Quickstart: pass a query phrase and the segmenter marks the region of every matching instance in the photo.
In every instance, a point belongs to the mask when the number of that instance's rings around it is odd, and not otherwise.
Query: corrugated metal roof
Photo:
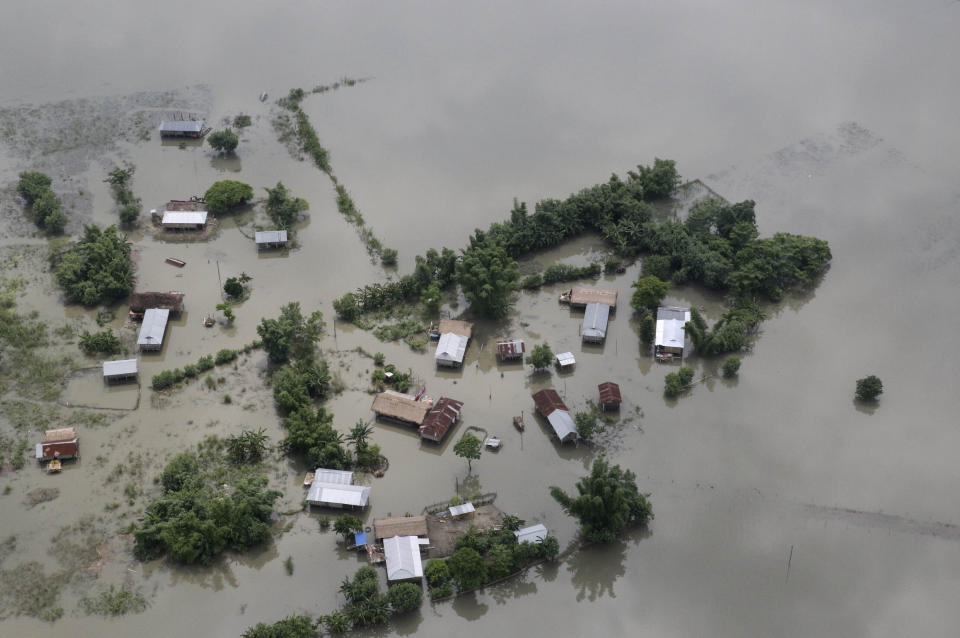
[[[584,320],[582,328],[582,337],[589,339],[605,339],[608,323],[610,309],[609,305],[594,303],[590,303],[586,305]]]
[[[259,231],[255,232],[255,241],[257,244],[270,243],[285,243],[288,239],[288,235],[286,230],[273,230],[269,231]]]
[[[169,310],[165,309],[146,309],[143,320],[137,343],[141,346],[160,346],[163,342],[165,331],[169,316]]]
[[[137,359],[126,359],[128,360],[107,361],[103,362],[103,377],[137,375]]]
[[[516,339],[512,340],[499,341],[497,344],[498,354],[502,357],[509,357],[521,355],[525,352],[525,345],[523,340]]]
[[[556,355],[556,360],[558,364],[562,367],[570,366],[575,364],[575,360],[574,356],[572,352],[565,352]]]
[[[423,577],[423,572],[419,541],[417,536],[394,536],[383,541],[387,575],[388,580],[405,580]]]
[[[464,402],[442,396],[428,411],[419,429],[420,436],[429,439],[439,442],[450,428],[459,418]]]
[[[536,524],[516,531],[513,533],[517,538],[518,543],[526,542],[539,543],[548,535],[548,529],[542,524]]]
[[[316,505],[335,505],[366,506],[371,488],[367,486],[347,485],[336,483],[323,483],[315,480],[309,489],[307,499],[308,503]]]
[[[205,224],[208,215],[207,211],[165,211],[162,220],[162,225],[190,224],[188,225],[201,225]]]
[[[612,402],[621,403],[622,401],[620,389],[616,383],[610,382],[605,382],[598,385],[600,399],[601,403],[607,403]]]
[[[538,412],[545,417],[557,410],[567,410],[567,408],[557,392],[551,388],[546,388],[532,395]]]
[[[439,339],[436,351],[435,358],[438,362],[453,362],[462,364],[469,339],[469,337],[453,333],[442,333]]]
[[[565,443],[569,441],[576,441],[578,438],[578,434],[574,420],[568,411],[564,409],[556,409],[546,417],[551,425],[561,443]]]
[[[678,348],[683,348],[685,339],[685,323],[690,321],[691,315],[689,309],[681,308],[662,308],[658,308],[655,335],[655,345]]]
[[[408,422],[419,426],[423,421],[430,407],[426,403],[416,401],[415,397],[397,392],[388,390],[375,396],[371,408],[376,414]]]
[[[314,482],[318,481],[322,483],[332,484],[351,485],[353,481],[353,472],[333,469],[329,469],[317,468],[314,474]]]
[[[205,123],[203,120],[196,121],[184,120],[175,120],[173,121],[162,121],[159,128],[160,132],[191,132],[200,133],[202,130]]]
[[[469,502],[459,505],[450,507],[449,512],[451,516],[455,517],[470,513],[476,511],[474,505]]]

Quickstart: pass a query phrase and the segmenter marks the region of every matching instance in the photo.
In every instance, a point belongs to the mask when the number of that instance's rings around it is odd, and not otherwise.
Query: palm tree
[[[374,430],[372,424],[359,420],[346,437],[346,440],[353,445],[359,451],[366,447],[368,438],[371,436]]]

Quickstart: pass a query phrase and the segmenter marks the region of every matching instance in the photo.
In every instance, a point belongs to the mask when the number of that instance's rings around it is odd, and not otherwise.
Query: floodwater
[[[258,321],[293,299],[332,318],[332,298],[385,276],[336,210],[330,181],[308,163],[293,161],[270,126],[272,101],[292,87],[331,82],[345,75],[371,81],[304,101],[334,166],[377,236],[400,251],[400,273],[427,247],[462,247],[473,229],[507,216],[513,198],[559,197],[659,156],[676,159],[683,176],[702,180],[730,200],[756,199],[760,231],[809,233],[829,240],[835,259],[818,287],[767,309],[769,316],[736,381],[712,379],[675,402],[662,398],[663,376],[669,371],[641,351],[627,300],[639,267],[602,283],[619,288],[621,304],[604,347],[582,347],[577,336],[580,315],[556,304],[557,287],[521,295],[508,321],[477,324],[463,371],[438,373],[430,356],[339,323],[321,344],[347,388],[329,403],[341,430],[369,416],[369,361],[353,351],[359,346],[415,373],[431,393],[465,400],[465,423],[502,436],[504,450],[483,455],[470,476],[451,446],[426,447],[402,428],[378,425],[374,438],[391,462],[385,478],[373,480],[371,516],[410,512],[451,497],[459,484],[497,493],[500,508],[546,524],[567,546],[576,530],[546,493],[550,484],[570,489],[600,451],[637,473],[642,489],[651,492],[657,520],[607,547],[587,549],[501,586],[423,609],[374,635],[451,635],[851,636],[954,635],[960,616],[960,526],[956,359],[960,240],[955,69],[960,3],[930,2],[570,3],[165,3],[6,3],[0,9],[4,186],[26,167],[48,169],[74,209],[71,232],[85,219],[110,224],[116,217],[103,177],[115,162],[136,165],[133,188],[148,210],[229,177],[260,187],[282,182],[310,202],[310,218],[299,230],[300,248],[283,255],[257,255],[248,239],[254,212],[223,219],[219,236],[206,243],[170,243],[135,234],[140,289],[186,291],[187,313],[170,327],[163,352],[141,357],[142,378],[252,340]],[[211,391],[198,383],[160,399],[144,384],[135,411],[136,391],[104,391],[81,376],[68,383],[60,401],[110,407],[108,423],[82,429],[84,458],[58,476],[43,476],[34,465],[0,478],[12,491],[0,498],[0,537],[17,535],[17,548],[0,567],[36,559],[54,572],[51,538],[89,513],[111,537],[98,578],[73,577],[59,596],[66,618],[52,624],[18,616],[0,621],[1,636],[237,635],[256,622],[335,609],[339,581],[362,564],[305,514],[282,518],[293,526],[264,548],[200,570],[134,562],[125,539],[113,534],[143,507],[145,496],[129,507],[121,490],[129,480],[148,492],[165,459],[205,437],[253,426],[282,437],[264,381],[264,356],[255,352]],[[596,446],[558,448],[535,421],[522,436],[510,427],[510,416],[532,410],[531,392],[552,385],[580,409],[607,378],[622,384],[622,422]],[[5,194],[0,237],[7,273],[28,282],[20,303],[50,320],[93,330],[95,312],[63,306],[36,252],[41,245]],[[205,146],[160,143],[152,127],[170,111],[194,112],[218,123],[242,111],[253,116],[235,160],[215,159]],[[576,353],[576,372],[561,375],[495,364],[490,345],[505,334]],[[107,621],[78,611],[77,598],[109,583],[137,586],[151,604],[144,613]],[[253,295],[236,309],[236,327],[200,325],[218,299],[220,280],[242,272],[253,276]],[[579,264],[605,255],[599,239],[587,236],[521,264],[526,271],[562,259]],[[280,510],[298,508],[300,467],[282,460],[270,477],[286,491]],[[853,380],[867,374],[880,375],[886,390],[875,409],[853,403]],[[682,286],[669,299],[719,313],[719,299]],[[28,509],[21,502],[34,487],[59,487],[60,498]],[[691,358],[699,373],[713,373],[717,363]],[[69,346],[78,367],[97,365]],[[163,262],[169,255],[188,262],[182,271]],[[288,577],[282,563],[292,556],[296,571]]]

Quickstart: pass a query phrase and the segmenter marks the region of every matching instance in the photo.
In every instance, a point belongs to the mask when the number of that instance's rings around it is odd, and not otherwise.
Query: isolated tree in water
[[[240,139],[229,129],[215,132],[209,135],[208,142],[214,149],[220,153],[228,153],[234,151],[238,145]]]
[[[528,362],[535,370],[539,370],[548,367],[553,360],[554,356],[550,347],[547,343],[534,346],[531,353],[528,358]]]
[[[472,460],[479,460],[481,453],[481,440],[468,431],[461,438],[454,446],[455,455],[468,460],[468,472],[472,471]]]
[[[855,395],[857,399],[865,401],[873,400],[883,392],[883,385],[881,380],[875,375],[871,375],[860,379],[856,383],[856,391]]]

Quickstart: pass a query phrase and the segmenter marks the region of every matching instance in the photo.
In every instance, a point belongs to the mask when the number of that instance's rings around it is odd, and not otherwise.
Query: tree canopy
[[[490,317],[501,317],[508,312],[512,302],[511,297],[515,290],[520,276],[517,262],[507,254],[505,248],[483,231],[477,230],[470,240],[470,245],[463,253],[462,259],[456,265],[457,280],[473,309],[479,314]]]
[[[457,457],[465,458],[468,462],[468,471],[472,471],[472,460],[479,460],[481,453],[482,441],[470,432],[466,432],[454,446],[454,452]]]
[[[242,634],[242,638],[313,638],[317,637],[316,624],[312,617],[308,615],[293,615],[269,625],[261,623],[249,628]]]
[[[637,280],[632,286],[635,290],[631,300],[631,307],[639,311],[646,309],[650,310],[658,307],[669,289],[669,284],[652,275],[648,275]]]
[[[51,189],[52,179],[47,175],[38,171],[28,171],[20,173],[16,191],[24,198],[28,204],[32,204],[43,194]]]
[[[554,356],[549,344],[545,343],[534,346],[529,357],[528,355],[527,361],[536,371],[547,367],[552,363]]]
[[[225,213],[251,200],[254,196],[253,188],[249,185],[238,181],[230,180],[222,180],[216,182],[208,188],[204,196],[208,211],[215,213]]]
[[[631,171],[627,174],[641,185],[644,198],[649,199],[656,199],[668,197],[676,191],[680,184],[681,180],[674,161],[655,158],[653,166],[638,165],[637,172]]]
[[[17,190],[31,208],[31,212],[35,223],[41,229],[50,234],[57,234],[63,231],[67,221],[66,216],[62,209],[60,200],[51,189],[52,179],[47,175],[37,171],[28,171],[20,174],[17,186]]]
[[[459,591],[466,591],[481,586],[487,579],[487,570],[486,565],[482,557],[474,548],[464,547],[455,552],[447,561],[450,573]]]
[[[653,518],[652,507],[648,499],[650,495],[639,492],[634,473],[628,470],[622,470],[619,465],[610,466],[603,455],[594,460],[590,474],[576,483],[577,496],[573,497],[558,487],[552,486],[549,491],[566,513],[579,520],[581,532],[585,539],[595,542],[610,542],[630,524],[644,524]]]
[[[857,380],[855,395],[858,400],[868,401],[876,399],[883,391],[883,385],[881,379],[873,374]]]
[[[135,283],[130,244],[119,235],[115,225],[102,230],[97,225],[85,225],[83,234],[79,240],[70,244],[67,249],[52,258],[58,283],[69,301],[92,305],[102,301],[109,302],[124,298],[132,291]]]
[[[220,153],[228,153],[234,151],[237,147],[239,142],[239,138],[231,129],[227,128],[210,134],[207,138],[209,145]]]
[[[278,182],[274,188],[265,188],[268,194],[268,198],[265,207],[268,214],[278,229],[290,230],[301,212],[306,211],[309,207],[308,202],[304,199],[292,196],[288,189],[284,186],[282,182]]]
[[[322,313],[316,310],[307,317],[303,317],[299,302],[291,302],[282,307],[280,316],[276,319],[263,318],[257,330],[271,363],[283,363],[292,358],[302,358],[312,354],[315,343],[320,338],[325,327]]]

